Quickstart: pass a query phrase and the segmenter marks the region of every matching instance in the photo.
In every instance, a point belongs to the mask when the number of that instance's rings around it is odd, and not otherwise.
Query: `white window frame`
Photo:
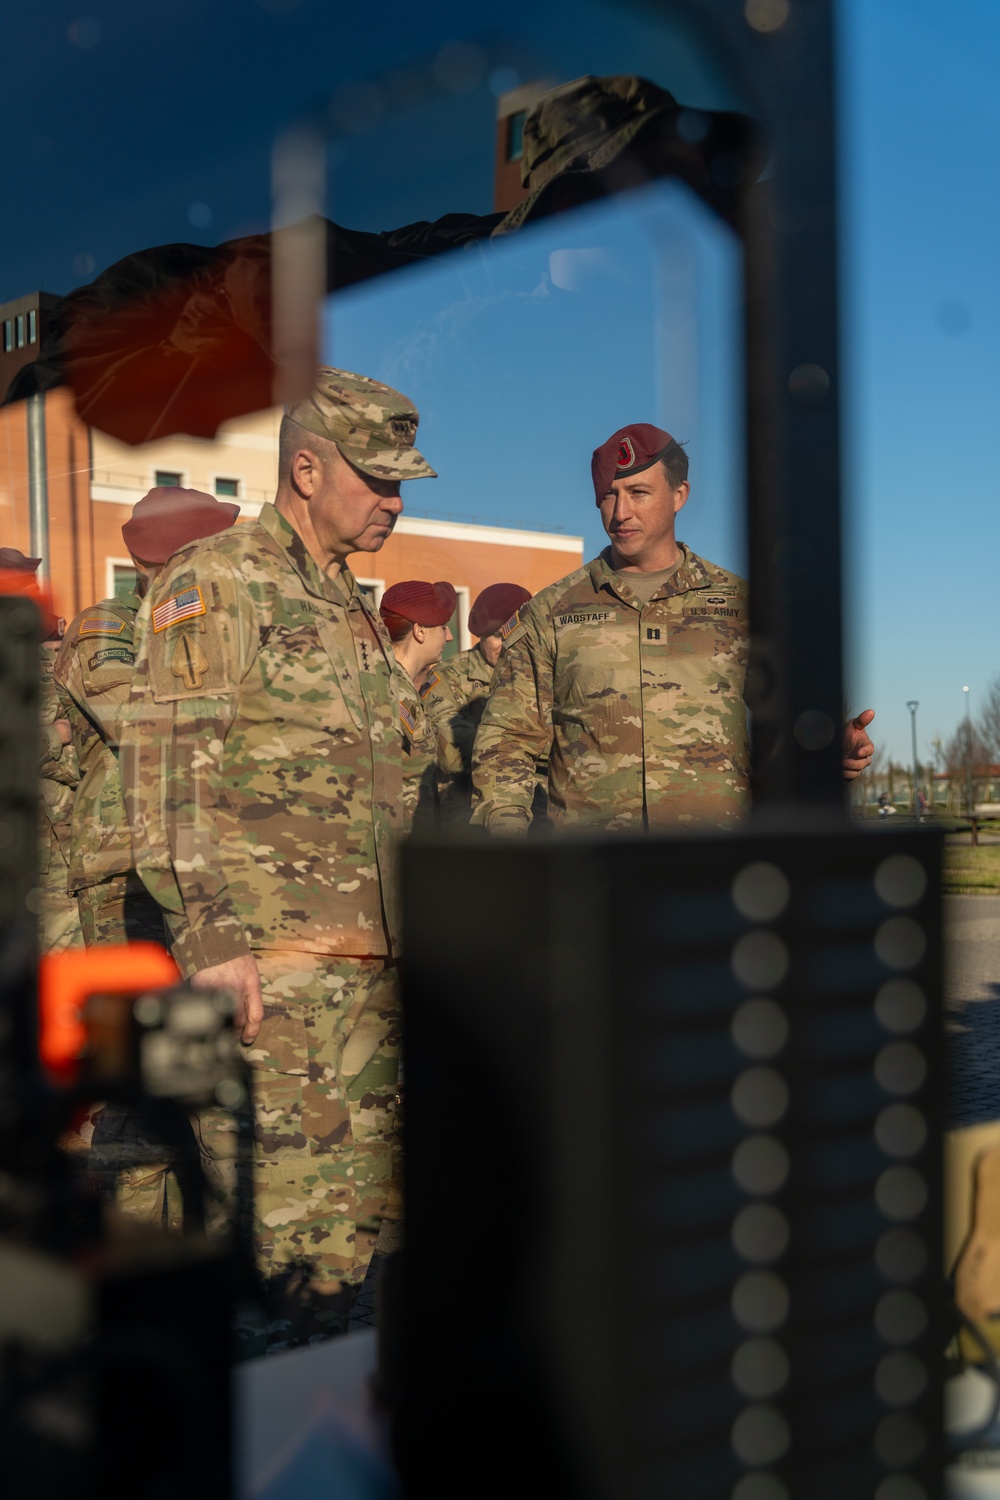
[[[190,488],[188,471],[184,470],[179,471],[175,470],[168,471],[164,470],[162,472],[168,472],[179,473],[180,477],[180,481],[177,487],[186,488]],[[157,468],[155,465],[151,473],[151,487],[158,487],[157,474]]]
[[[223,501],[232,500],[237,502],[244,498],[245,492],[245,482],[242,476],[235,475],[231,472],[220,474],[212,474],[211,479],[213,496]],[[234,481],[237,486],[237,492],[235,496],[222,496],[218,494],[216,486],[220,479]]]
[[[115,597],[115,567],[126,567],[133,571],[136,571],[134,562],[131,557],[126,555],[125,557],[112,556],[106,557],[106,580],[105,597],[109,599]]]
[[[14,315],[14,328],[15,346],[19,349],[25,347],[25,315],[23,313]]]
[[[470,591],[469,586],[454,586],[458,599],[459,637],[458,645],[460,651],[465,651],[471,648],[472,641],[468,623],[470,610]]]
[[[27,342],[29,345],[37,343],[38,327],[38,322],[37,309],[32,308],[27,311]]]
[[[380,606],[383,595],[385,591],[385,579],[362,577],[355,574],[355,582],[359,587],[374,588],[374,601],[376,609]]]
[[[3,321],[2,351],[6,353],[12,351],[14,347],[14,327],[13,318],[8,318]]]

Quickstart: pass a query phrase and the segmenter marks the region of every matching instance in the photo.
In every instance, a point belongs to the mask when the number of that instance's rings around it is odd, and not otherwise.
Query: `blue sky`
[[[909,756],[908,698],[918,698],[921,755],[958,723],[964,682],[979,696],[1000,666],[994,622],[996,363],[1000,317],[997,271],[1000,7],[992,0],[840,0],[845,458],[850,696],[878,709],[877,731],[898,758]],[[639,10],[587,0],[436,0],[369,10],[319,0],[50,0],[0,9],[0,53],[7,61],[0,116],[8,146],[0,163],[6,234],[0,247],[0,299],[41,287],[63,293],[130,251],[178,240],[210,244],[269,225],[271,144],[278,129],[345,80],[435,52],[474,27],[523,77],[642,71],[690,104],[724,108],[741,102],[677,24],[655,25]],[[398,291],[344,296],[331,330],[343,360],[407,378],[426,415],[422,438],[442,472],[413,505],[584,533],[590,552],[600,544],[587,469],[591,448],[622,421],[652,417],[688,440],[695,486],[683,534],[709,556],[738,568],[742,555],[732,377],[734,261],[724,235],[675,195],[658,192],[616,215],[584,215],[556,239],[540,233],[495,260],[474,251],[450,268],[401,278]],[[331,209],[343,224],[377,230],[458,208],[489,209],[496,77],[494,66],[425,115],[352,138],[339,153]],[[664,261],[652,258],[641,225],[670,220]],[[482,350],[502,352],[490,369],[487,402]]]

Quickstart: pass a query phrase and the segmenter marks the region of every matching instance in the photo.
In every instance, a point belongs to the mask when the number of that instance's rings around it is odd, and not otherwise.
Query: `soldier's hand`
[[[867,769],[874,753],[874,745],[867,733],[867,726],[874,720],[875,710],[867,709],[846,723],[844,732],[843,751],[843,776],[845,780],[854,780]]]
[[[258,965],[252,954],[246,954],[199,971],[191,976],[190,983],[195,988],[229,990],[234,996],[233,1020],[237,1034],[245,1044],[252,1042],[259,1032],[263,1017],[263,1006]]]
[[[54,722],[54,727],[62,744],[67,745],[72,741],[72,732],[69,720],[65,718],[57,718]]]

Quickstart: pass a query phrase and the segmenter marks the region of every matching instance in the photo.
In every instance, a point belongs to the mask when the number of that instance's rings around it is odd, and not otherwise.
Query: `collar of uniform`
[[[117,602],[134,614],[137,614],[142,602],[138,593],[133,590],[130,590],[118,597]]]
[[[467,654],[467,665],[468,675],[476,680],[488,682],[492,680],[494,668],[487,660],[482,650],[481,641],[477,643]]]
[[[677,543],[683,559],[678,569],[661,585],[652,598],[666,598],[692,590],[709,586],[711,582],[700,558],[683,543]],[[627,587],[627,575],[616,572],[611,564],[611,550],[609,545],[590,563],[590,575],[596,592],[605,587],[628,605],[641,610],[647,601],[642,600]]]
[[[307,590],[316,596],[349,607],[348,593],[335,581],[325,577],[306,547],[302,538],[284,516],[270,502],[264,502],[257,521],[287,554],[290,562]]]

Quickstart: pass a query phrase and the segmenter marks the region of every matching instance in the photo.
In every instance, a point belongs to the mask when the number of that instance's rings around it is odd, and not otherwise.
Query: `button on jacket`
[[[476,740],[473,775],[477,803],[473,821],[495,831],[525,829],[529,823],[536,760],[549,754],[549,816],[553,823],[623,831],[731,823],[745,811],[748,795],[748,737],[743,693],[747,650],[747,586],[743,580],[681,546],[682,562],[646,604],[629,587],[628,576],[612,569],[609,548],[585,567],[537,594],[505,628],[504,647]]]
[[[123,747],[130,760],[125,772],[138,871],[167,914],[178,959],[188,973],[256,949],[376,956],[392,954],[395,935],[391,849],[400,818],[399,698],[394,657],[384,627],[346,569],[335,583],[325,578],[296,532],[272,505],[263,506],[259,519],[195,543],[173,555],[139,615],[136,673]]]

